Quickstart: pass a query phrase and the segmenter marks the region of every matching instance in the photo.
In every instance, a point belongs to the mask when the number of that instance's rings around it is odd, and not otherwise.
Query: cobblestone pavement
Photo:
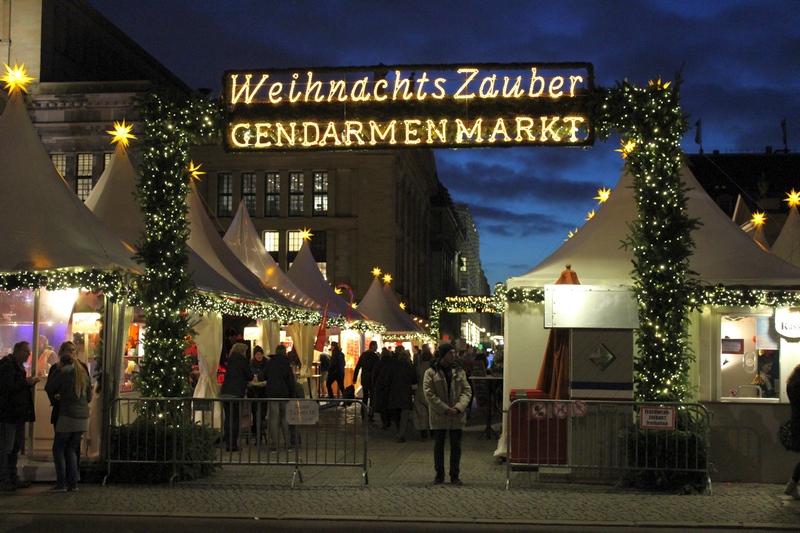
[[[47,513],[64,515],[103,516],[242,518],[293,520],[318,520],[329,525],[337,521],[426,523],[503,524],[512,527],[527,524],[532,526],[575,527],[575,531],[644,529],[767,530],[800,531],[800,502],[782,497],[782,485],[714,483],[712,495],[680,495],[644,492],[604,485],[540,482],[534,473],[511,472],[511,489],[505,489],[506,468],[493,457],[497,441],[477,439],[482,427],[469,427],[463,438],[462,474],[463,486],[433,485],[432,441],[397,443],[392,432],[370,428],[368,484],[361,489],[361,469],[349,467],[306,467],[301,470],[303,480],[292,489],[292,466],[227,466],[209,478],[173,485],[81,484],[78,493],[48,494],[50,483],[37,483],[29,489],[0,494],[0,531],[10,531],[10,523],[27,515]]]

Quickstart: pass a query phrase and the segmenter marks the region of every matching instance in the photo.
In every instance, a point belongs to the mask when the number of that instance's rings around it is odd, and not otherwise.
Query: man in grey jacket
[[[444,445],[448,432],[450,441],[450,480],[452,485],[461,485],[460,470],[462,431],[466,423],[466,413],[471,397],[471,387],[464,371],[453,363],[455,349],[449,344],[445,343],[439,346],[437,358],[425,374],[423,385],[423,391],[429,405],[430,425],[435,442],[434,448],[435,484],[444,483]]]

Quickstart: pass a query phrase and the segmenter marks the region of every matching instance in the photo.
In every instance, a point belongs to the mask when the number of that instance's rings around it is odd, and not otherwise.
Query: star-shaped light
[[[379,267],[375,267],[371,272],[373,276],[378,277],[383,273]]]
[[[400,301],[399,305],[402,310],[405,310],[406,308],[406,307],[405,303],[401,302]]]
[[[628,155],[632,153],[636,147],[636,142],[632,140],[627,141],[623,140],[621,143],[621,148],[616,150],[617,151],[622,153],[623,159],[627,159]]]
[[[343,293],[342,289],[338,287],[335,287],[334,290],[335,294],[340,295]]]
[[[359,305],[355,302],[353,302],[350,304],[353,309],[356,309],[358,306]]]
[[[763,226],[767,218],[763,212],[755,212],[752,217],[751,222],[755,225],[753,226],[759,227]]]
[[[27,93],[26,85],[35,79],[26,75],[28,74],[24,63],[20,66],[15,62],[14,67],[9,67],[9,65],[5,63],[6,73],[0,80],[6,83],[4,88],[8,89],[9,94],[18,88],[22,91]]]
[[[595,211],[593,210],[587,213],[587,218],[584,220],[590,220],[594,217],[595,213]]]
[[[188,165],[187,170],[190,174],[191,179],[199,181],[201,180],[200,176],[206,173],[200,170],[201,164],[194,165],[193,160],[190,160],[189,167]]]
[[[666,89],[670,86],[671,82],[662,83],[661,77],[659,77],[657,81],[650,80],[649,82],[649,86],[654,87],[655,87],[660,90]]]
[[[796,192],[793,188],[790,193],[787,193],[787,198],[783,200],[788,203],[789,207],[795,207],[800,205],[800,192]]]
[[[597,200],[600,204],[604,203],[608,200],[610,196],[611,190],[607,188],[597,190],[598,196],[593,199]]]
[[[571,230],[568,234],[568,238],[572,238],[578,232],[578,228],[575,228],[574,232],[572,231]]]
[[[310,241],[313,236],[310,229],[306,228],[305,228],[299,232],[300,236],[300,238],[304,241]]]
[[[111,144],[118,143],[127,148],[130,139],[137,139],[130,132],[134,124],[126,124],[124,118],[122,122],[114,122],[113,126],[114,130],[106,130],[106,133],[112,135]]]
[[[385,283],[389,283],[392,281],[392,277],[391,275],[387,273],[388,274],[384,274],[383,278],[383,282]]]

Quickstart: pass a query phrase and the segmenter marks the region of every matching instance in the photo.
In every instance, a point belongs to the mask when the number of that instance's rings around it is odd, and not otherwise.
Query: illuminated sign
[[[505,64],[372,66],[343,69],[246,70],[225,72],[223,95],[228,113],[225,135],[226,149],[242,151],[335,150],[378,149],[409,147],[444,148],[531,146],[586,146],[594,143],[594,134],[588,110],[589,93],[593,86],[593,69],[590,63],[528,64]]]

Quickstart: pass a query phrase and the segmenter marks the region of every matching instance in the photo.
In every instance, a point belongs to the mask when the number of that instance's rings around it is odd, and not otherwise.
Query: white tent
[[[418,333],[423,331],[405,311],[401,309],[394,298],[390,299],[387,294],[388,283],[383,286],[379,278],[375,277],[369,289],[359,304],[358,309],[375,321],[385,325],[387,334],[399,334]]]
[[[124,146],[118,143],[110,162],[84,203],[122,240],[132,246],[143,237],[145,225],[138,201],[135,196],[139,177]],[[197,288],[203,291],[250,299],[256,299],[257,295],[232,282],[217,272],[190,247],[188,269]]]
[[[697,273],[701,282],[712,285],[770,287],[791,286],[800,282],[800,269],[765,251],[721,210],[705,192],[689,169],[685,166],[680,173],[687,188],[689,217],[698,218],[703,225],[692,234],[697,247],[690,259],[690,269]],[[627,224],[639,218],[632,188],[632,177],[626,170],[606,202],[579,231],[552,254],[527,273],[508,280],[508,287],[541,287],[555,282],[566,265],[570,263],[584,285],[631,285],[633,252],[620,246],[630,232]]]
[[[771,251],[774,255],[794,265],[800,266],[800,215],[795,205],[790,208],[789,214],[780,233],[772,246]]]
[[[336,293],[329,283],[324,278],[309,248],[309,242],[305,240],[287,273],[290,280],[307,295],[323,306],[327,305],[329,314],[338,315],[345,317],[350,316],[352,321],[364,320],[368,318],[355,309],[351,309],[348,303]]]
[[[240,202],[237,212],[223,239],[238,258],[264,283],[281,294],[296,305],[316,309],[321,309],[320,303],[316,302],[304,293],[279,267],[271,255],[267,252],[254,227],[244,202]]]
[[[193,181],[186,201],[189,209],[187,217],[189,221],[190,233],[187,243],[195,252],[217,272],[235,286],[254,295],[260,300],[290,307],[297,306],[277,291],[267,287],[242,263],[225,243],[205,210]]]
[[[5,220],[3,226],[3,237],[0,241],[0,272],[15,272],[73,268],[116,269],[140,271],[141,267],[133,260],[134,250],[126,245],[92,213],[69,187],[55,168],[32,123],[19,90],[13,91],[0,120],[0,193],[5,206]]]

